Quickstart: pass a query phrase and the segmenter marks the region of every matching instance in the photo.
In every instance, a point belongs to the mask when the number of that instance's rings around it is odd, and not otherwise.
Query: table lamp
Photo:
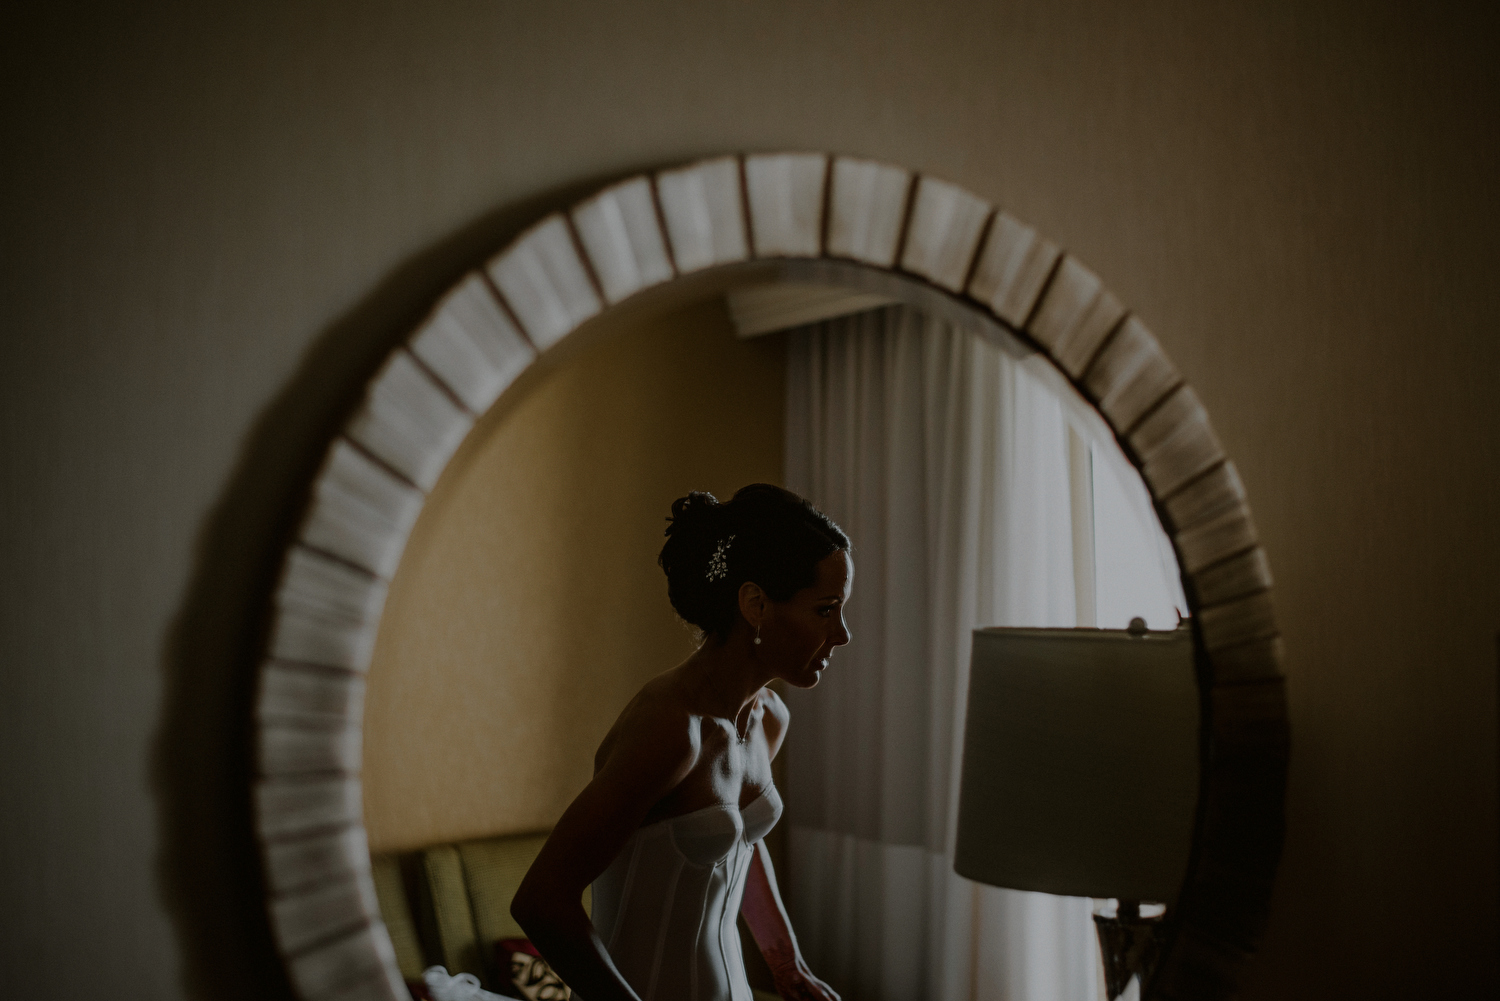
[[[1171,905],[1186,872],[1194,827],[1200,768],[1200,710],[1192,635],[1188,621],[1169,631],[1151,631],[1137,618],[1127,630],[1092,629],[986,628],[974,632],[958,813],[954,871],[977,882],[1013,889],[1119,900],[1116,915],[1096,914],[1109,996],[1115,999],[1136,974],[1146,985],[1160,947],[1164,918],[1141,913],[1143,901]]]

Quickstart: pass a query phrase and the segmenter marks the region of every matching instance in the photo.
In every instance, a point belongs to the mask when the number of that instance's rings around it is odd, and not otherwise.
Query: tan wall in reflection
[[[656,558],[670,501],[692,489],[708,489],[724,500],[744,483],[781,480],[784,354],[780,338],[736,341],[720,298],[612,333],[552,370],[516,386],[474,433],[424,509],[391,589],[369,678],[364,758],[366,820],[372,852],[403,850],[437,842],[550,827],[591,774],[593,751],[627,700],[650,677],[681,661],[693,649],[693,637],[672,612]]]

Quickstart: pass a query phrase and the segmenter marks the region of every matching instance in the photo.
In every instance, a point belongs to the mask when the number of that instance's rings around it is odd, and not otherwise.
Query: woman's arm
[[[785,1001],[839,1001],[839,995],[811,973],[801,955],[779,892],[771,859],[764,842],[756,842],[740,910],[772,972],[777,991]],[[783,743],[791,715],[784,702],[774,691],[767,689],[764,694],[766,709],[763,721],[770,757],[774,760]]]
[[[699,749],[697,728],[678,711],[639,705],[628,708],[608,757],[591,782],[564,812],[517,891],[510,910],[544,958],[576,994],[591,1001],[640,1001],[613,963],[581,903],[582,891],[608,867],[655,803],[684,779],[696,761]]]
[[[813,975],[802,957],[780,896],[768,851],[763,842],[757,842],[746,882],[741,911],[754,938],[772,972],[777,992],[786,1001],[839,1001],[839,996],[826,984]]]

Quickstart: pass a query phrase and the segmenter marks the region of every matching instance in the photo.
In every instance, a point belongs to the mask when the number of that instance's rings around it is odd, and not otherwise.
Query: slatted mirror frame
[[[626,179],[538,222],[451,289],[373,377],[362,404],[330,446],[275,592],[272,626],[258,685],[255,809],[275,937],[295,988],[306,1001],[405,1001],[407,995],[376,900],[362,818],[360,767],[364,684],[387,588],[426,496],[468,431],[523,369],[589,319],[637,294],[689,274],[754,265],[762,278],[828,282],[876,290],[975,327],[996,330],[1044,353],[1106,420],[1143,478],[1177,552],[1198,637],[1203,716],[1202,775],[1195,845],[1177,902],[1171,942],[1144,996],[1173,999],[1226,997],[1262,929],[1282,841],[1288,738],[1281,646],[1270,597],[1271,578],[1241,483],[1199,402],[1148,330],[1083,264],[1004,211],[958,186],[881,162],[815,153],[729,155]]]

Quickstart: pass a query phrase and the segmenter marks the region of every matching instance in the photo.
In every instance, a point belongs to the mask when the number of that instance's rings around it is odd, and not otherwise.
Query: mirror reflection
[[[469,438],[427,503],[390,590],[368,683],[364,750],[365,818],[382,910],[413,992],[457,997],[480,986],[513,997],[565,997],[566,989],[510,913],[513,897],[555,823],[593,776],[601,742],[642,685],[700,653],[701,633],[674,613],[657,559],[673,501],[697,490],[727,501],[745,484],[777,483],[808,499],[849,535],[853,580],[843,617],[850,634],[811,689],[776,680],[770,686],[790,716],[769,776],[785,808],[762,842],[802,961],[817,981],[846,999],[937,997],[1100,999],[1108,994],[1093,915],[1114,903],[981,886],[952,871],[972,633],[983,627],[1176,627],[1184,602],[1174,558],[1139,479],[1096,414],[1043,359],[901,306],[773,286],[639,314],[524,375]],[[736,962],[756,996],[799,989],[770,968],[744,922],[716,950],[730,968],[702,996],[743,999]],[[780,295],[792,329],[763,319]],[[634,955],[617,965],[639,978],[654,967]],[[453,982],[423,971],[435,966],[470,977]]]

